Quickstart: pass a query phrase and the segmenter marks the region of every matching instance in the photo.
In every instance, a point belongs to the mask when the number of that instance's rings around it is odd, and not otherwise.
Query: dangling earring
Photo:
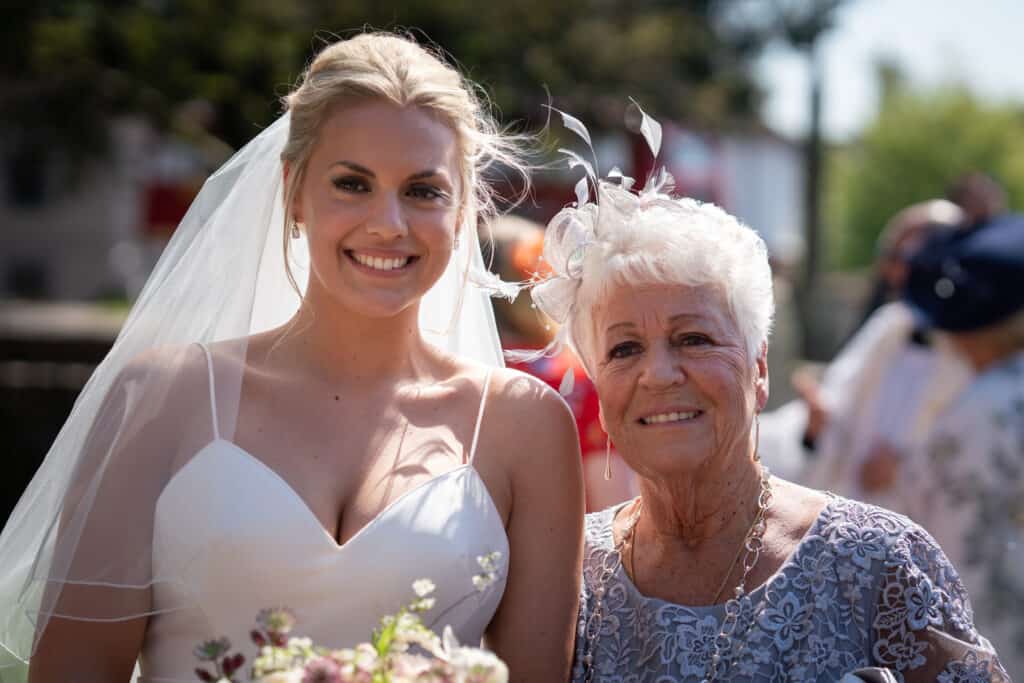
[[[459,234],[460,233],[456,232],[453,242],[453,249],[457,251],[460,247],[460,239]]]
[[[611,445],[610,436],[606,435],[606,460],[604,474],[604,479],[609,482],[612,478],[611,457]]]
[[[759,414],[755,412],[755,444],[754,463],[760,463],[761,459],[759,448],[760,443],[759,440]]]
[[[297,221],[293,220],[291,225],[290,234],[292,239],[299,239],[301,235],[298,225]]]

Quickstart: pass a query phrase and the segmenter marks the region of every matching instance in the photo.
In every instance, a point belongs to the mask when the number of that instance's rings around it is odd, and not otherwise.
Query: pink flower
[[[371,645],[364,643],[359,645],[354,649],[347,649],[331,652],[328,656],[338,667],[340,683],[372,683],[374,675],[380,666],[380,660],[375,649]]]
[[[341,669],[338,663],[329,658],[318,658],[311,661],[305,665],[302,683],[345,683],[342,677]]]
[[[418,655],[408,654],[401,654],[392,658],[390,671],[393,683],[403,683],[407,681],[418,683],[454,683],[456,679],[451,668],[446,662]]]

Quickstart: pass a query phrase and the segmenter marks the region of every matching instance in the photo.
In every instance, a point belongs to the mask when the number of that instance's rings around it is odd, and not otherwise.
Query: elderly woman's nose
[[[680,361],[669,349],[657,346],[648,353],[643,366],[640,378],[641,384],[650,388],[660,388],[679,384],[685,381],[686,373]]]

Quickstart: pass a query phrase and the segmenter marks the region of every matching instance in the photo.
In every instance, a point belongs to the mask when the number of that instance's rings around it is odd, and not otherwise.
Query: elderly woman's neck
[[[739,538],[745,535],[756,514],[762,468],[748,456],[741,456],[730,463],[712,462],[689,475],[672,479],[652,480],[641,478],[640,485],[644,508],[639,522],[659,545],[672,546],[683,545],[689,550],[696,550],[707,541],[735,535]]]

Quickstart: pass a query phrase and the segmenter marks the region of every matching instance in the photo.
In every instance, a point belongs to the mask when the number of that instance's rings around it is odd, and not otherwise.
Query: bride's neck
[[[376,380],[414,374],[427,352],[427,346],[422,338],[418,324],[418,305],[414,305],[397,315],[388,317],[368,317],[343,308],[333,302],[329,303],[311,297],[304,300],[284,337],[284,341],[293,347],[304,361],[317,369],[322,376],[340,380],[372,383]]]

